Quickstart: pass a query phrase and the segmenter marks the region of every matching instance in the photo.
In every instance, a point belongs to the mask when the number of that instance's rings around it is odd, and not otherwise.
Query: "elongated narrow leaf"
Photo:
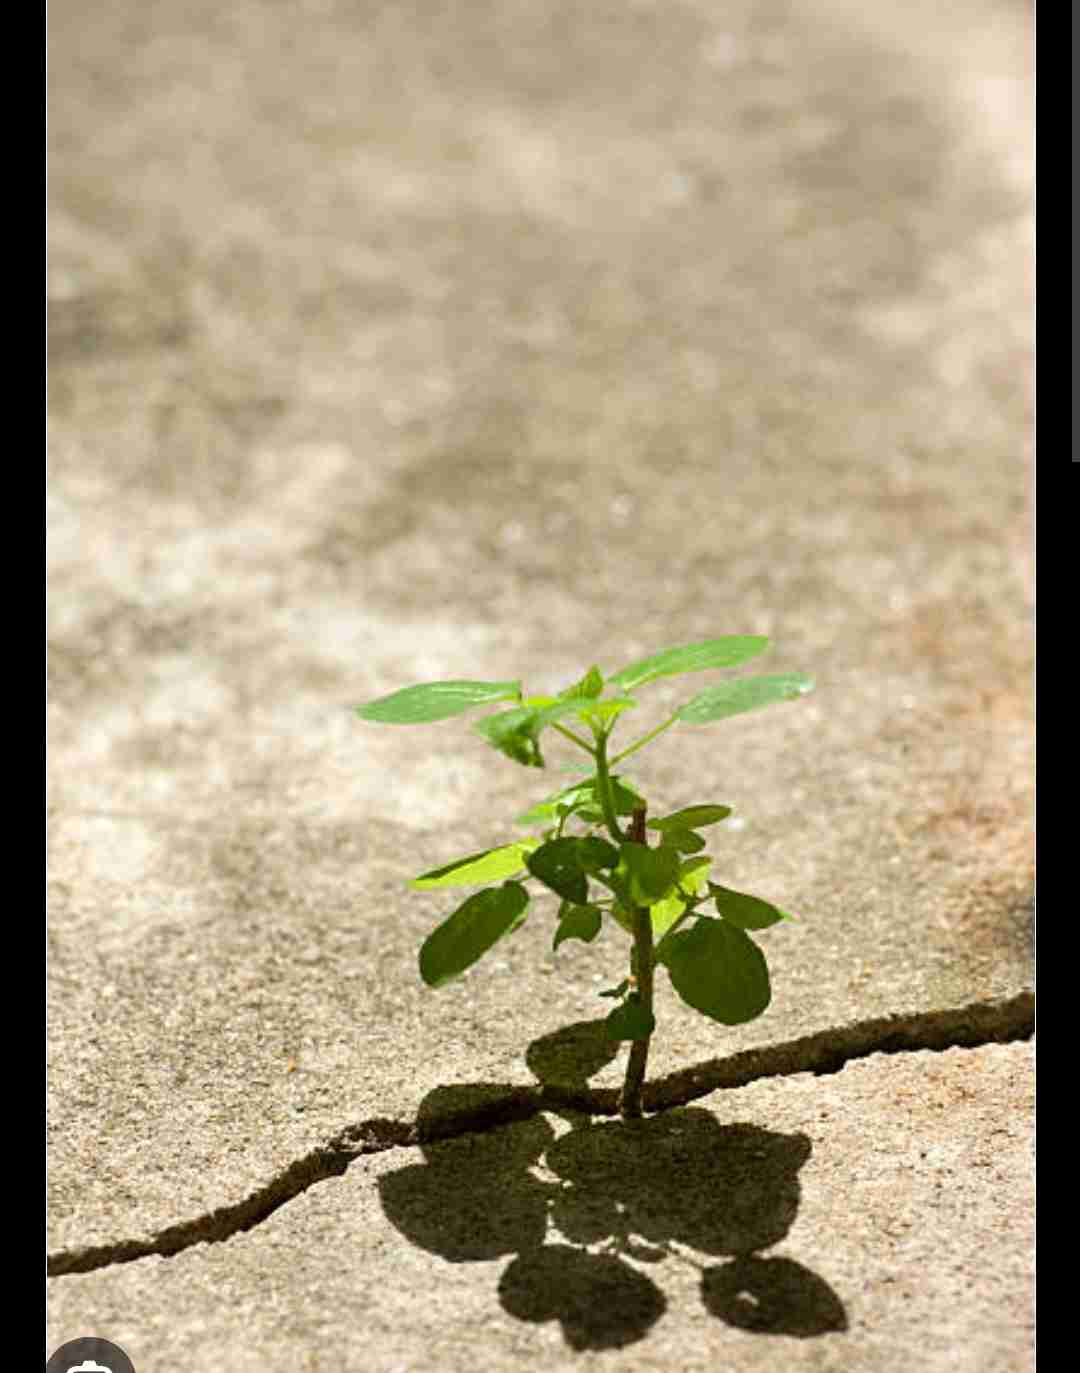
[[[719,915],[725,920],[741,929],[748,930],[764,929],[792,917],[762,899],[726,888],[709,882],[708,887]]]
[[[412,879],[408,885],[416,890],[472,885],[490,882],[512,876],[526,868],[525,855],[538,846],[539,840],[524,840],[464,857]]]
[[[562,838],[548,841],[528,856],[526,862],[530,873],[563,898],[577,904],[586,904],[588,899],[588,883],[586,875],[581,866],[578,848],[579,841],[575,838]]]
[[[702,916],[688,929],[678,931],[669,936],[657,950],[657,957],[668,969],[674,989],[686,1003],[706,1016],[726,1025],[741,1024],[753,1019],[765,1010],[772,998],[765,956],[746,933],[725,921]]]
[[[664,831],[661,840],[661,846],[671,847],[682,853],[693,854],[701,851],[706,845],[705,839],[691,830],[669,828]]]
[[[648,828],[659,831],[674,829],[685,829],[694,830],[717,823],[731,814],[731,808],[723,805],[707,805],[703,804],[684,808],[667,816],[649,821]]]
[[[801,674],[781,674],[741,679],[706,689],[676,711],[675,716],[686,723],[700,725],[772,704],[795,699],[813,689],[813,680]]]
[[[438,987],[458,977],[502,938],[514,930],[524,921],[530,894],[518,883],[510,881],[497,888],[490,888],[472,895],[445,920],[426,940],[420,950],[419,962],[421,977],[429,986]]]
[[[588,943],[593,941],[599,933],[602,925],[602,914],[599,908],[590,904],[581,905],[565,901],[560,909],[559,921],[553,941],[553,949],[557,949],[565,939],[576,938]]]
[[[629,876],[629,894],[632,901],[639,905],[651,905],[668,895],[675,887],[680,867],[678,852],[670,848],[651,848],[635,843],[625,843],[620,846],[620,867],[624,867]]]
[[[621,983],[614,987],[603,990],[597,993],[600,997],[609,998],[619,998],[623,996],[629,987],[630,984],[628,979],[624,979]]]
[[[677,675],[711,669],[729,668],[737,666],[764,651],[768,645],[768,639],[761,636],[726,636],[694,644],[664,650],[622,669],[609,678],[609,682],[630,690],[666,676]]]
[[[608,1016],[605,1021],[606,1032],[609,1037],[616,1040],[636,1040],[649,1038],[655,1029],[655,1019],[652,1013],[645,1010],[636,993],[631,993],[621,1005],[616,1007]]]
[[[532,826],[547,820],[557,821],[558,817],[558,807],[556,803],[547,802],[537,804],[521,815],[515,818],[514,824],[524,826]]]
[[[356,707],[357,714],[363,719],[381,723],[404,724],[430,723],[453,717],[477,706],[517,698],[520,694],[521,682],[441,681],[407,687],[362,706]]]

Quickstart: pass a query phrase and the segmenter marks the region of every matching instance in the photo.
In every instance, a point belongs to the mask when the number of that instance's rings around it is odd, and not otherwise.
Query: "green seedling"
[[[419,954],[420,977],[431,988],[450,983],[525,921],[531,897],[525,884],[531,880],[559,898],[553,948],[569,940],[594,941],[606,923],[630,938],[628,974],[601,995],[617,1002],[605,1021],[610,1036],[632,1043],[619,1108],[624,1118],[640,1116],[648,1048],[654,1029],[654,970],[665,967],[676,993],[700,1014],[725,1025],[743,1024],[763,1013],[771,999],[770,981],[764,953],[749,935],[791,917],[764,900],[710,881],[711,861],[702,832],[731,815],[727,804],[695,803],[649,821],[647,800],[628,777],[613,769],[674,725],[703,726],[734,715],[801,696],[813,688],[811,679],[795,673],[734,679],[699,692],[659,724],[613,755],[609,741],[626,713],[638,705],[636,693],[662,678],[741,665],[768,647],[761,636],[728,636],[659,652],[605,677],[596,666],[555,696],[524,696],[521,681],[445,681],[409,686],[356,709],[363,720],[389,724],[434,723],[492,703],[505,707],[476,722],[473,729],[492,747],[523,766],[544,767],[540,738],[549,729],[591,757],[584,776],[535,804],[515,822],[539,833],[459,858],[410,880],[415,890],[480,886],[425,939]]]

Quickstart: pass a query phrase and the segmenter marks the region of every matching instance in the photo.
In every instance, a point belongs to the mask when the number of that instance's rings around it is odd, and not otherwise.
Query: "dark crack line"
[[[480,1107],[425,1120],[422,1125],[377,1117],[349,1126],[295,1162],[243,1200],[161,1230],[150,1238],[63,1250],[47,1257],[47,1276],[83,1273],[155,1255],[170,1257],[196,1244],[221,1242],[255,1227],[285,1204],[321,1181],[342,1175],[356,1158],[394,1148],[411,1147],[524,1121],[545,1110],[573,1110],[596,1116],[617,1115],[618,1089],[575,1088],[546,1084],[509,1089],[503,1096]],[[643,1105],[648,1112],[664,1111],[697,1100],[718,1090],[738,1088],[764,1078],[839,1072],[850,1061],[876,1054],[971,1048],[1031,1038],[1035,1027],[1035,993],[1025,991],[1013,997],[949,1010],[892,1015],[827,1029],[808,1036],[707,1061],[647,1083]]]

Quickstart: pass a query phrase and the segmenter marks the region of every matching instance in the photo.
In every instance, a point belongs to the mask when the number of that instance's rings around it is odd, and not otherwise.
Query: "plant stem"
[[[596,752],[588,742],[557,722],[553,722],[551,727],[592,755]]]
[[[651,913],[647,906],[634,906],[631,911],[634,928],[634,945],[638,999],[646,1013],[652,1014],[654,985],[654,955]],[[642,1112],[642,1094],[650,1040],[651,1036],[644,1039],[632,1041],[619,1107],[623,1119],[641,1118]],[[645,826],[646,810],[644,806],[634,809],[628,835],[629,842],[643,844],[647,843]]]
[[[610,761],[613,766],[642,747],[676,722],[677,717],[673,716],[656,728],[644,735],[618,754]]]
[[[616,844],[621,844],[628,837],[620,830],[615,810],[613,791],[606,754],[607,742],[607,734],[598,731],[595,753],[599,799],[605,822],[612,838]]]

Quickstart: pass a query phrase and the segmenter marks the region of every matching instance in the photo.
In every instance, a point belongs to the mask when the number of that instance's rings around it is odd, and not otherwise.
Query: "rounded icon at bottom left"
[[[46,1373],[136,1373],[133,1365],[128,1355],[117,1345],[106,1339],[98,1337],[81,1337],[66,1342],[53,1353],[46,1364]]]

